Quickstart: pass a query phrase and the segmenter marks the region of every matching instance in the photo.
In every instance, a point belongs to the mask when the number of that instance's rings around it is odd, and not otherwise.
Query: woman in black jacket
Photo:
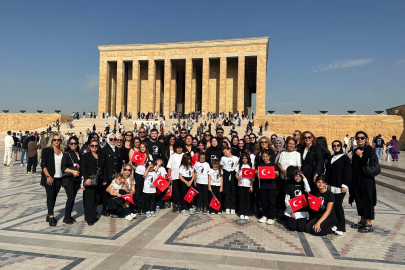
[[[107,135],[107,142],[106,146],[102,150],[102,156],[103,164],[102,162],[103,180],[102,187],[103,208],[102,215],[107,216],[110,214],[107,209],[108,203],[110,196],[105,190],[111,183],[113,179],[114,174],[119,173],[122,168],[122,160],[121,149],[115,146],[116,139],[116,135],[112,134]]]
[[[100,196],[101,180],[101,172],[100,165],[102,162],[101,157],[98,153],[99,145],[99,140],[93,140],[89,142],[90,151],[82,156],[81,163],[80,172],[84,179],[84,183],[85,189],[83,194],[84,212],[85,219],[89,226],[95,225],[93,224],[98,221],[97,214],[98,197]],[[91,186],[92,181],[90,177],[97,178],[97,185]]]
[[[212,168],[212,162],[214,159],[220,160],[223,154],[218,142],[218,139],[215,137],[214,136],[211,140],[211,145],[206,151],[206,161]]]
[[[369,159],[373,159],[378,163],[377,157],[374,150],[367,142],[368,137],[366,133],[362,131],[358,131],[355,136],[357,143],[357,147],[352,158],[352,162],[353,180],[350,186],[350,192],[349,203],[356,202],[357,211],[361,219],[358,223],[351,226],[353,228],[358,229],[358,232],[365,233],[374,231],[371,222],[375,217],[375,213],[374,208],[377,202],[376,184],[373,176],[366,175],[363,169],[368,166]]]
[[[46,222],[49,222],[49,226],[53,227],[57,225],[57,221],[54,215],[54,208],[56,201],[56,199],[62,185],[62,172],[61,165],[64,147],[65,145],[63,138],[59,133],[53,133],[49,138],[47,148],[43,149],[41,159],[41,166],[42,170],[41,177],[41,185],[45,187],[47,198],[47,205],[48,213],[46,218]]]
[[[67,224],[72,224],[76,222],[76,221],[71,215],[77,193],[80,187],[81,176],[80,173],[80,162],[82,155],[79,149],[79,143],[78,138],[74,136],[69,138],[68,147],[65,152],[62,158],[62,170],[64,173],[62,176],[62,185],[64,188],[67,195],[67,199],[65,209],[65,216],[63,222]]]
[[[162,147],[162,148],[161,152],[164,164],[167,164],[171,154],[174,152],[174,148],[173,147],[176,141],[176,138],[174,134],[169,134],[165,139],[165,141]]]
[[[342,235],[346,232],[345,225],[345,216],[343,206],[343,201],[346,194],[350,185],[352,178],[352,171],[350,158],[343,152],[342,142],[336,140],[332,142],[332,147],[334,154],[328,161],[328,166],[326,172],[326,177],[328,184],[327,188],[334,194],[335,198],[334,209],[336,214],[337,222],[337,228],[334,233],[338,235]]]
[[[317,146],[316,138],[313,133],[309,131],[306,131],[302,133],[300,140],[300,144],[304,146],[298,149],[297,151],[300,152],[302,160],[302,169],[303,173],[307,178],[311,188],[311,193],[317,192],[318,190],[315,183],[316,177],[319,175],[323,175],[324,169],[324,165],[323,156],[321,148]]]

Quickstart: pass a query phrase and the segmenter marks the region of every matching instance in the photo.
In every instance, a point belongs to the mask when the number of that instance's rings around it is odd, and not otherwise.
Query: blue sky
[[[69,115],[73,111],[96,111],[98,100],[98,69],[99,53],[96,45],[172,42],[257,37],[269,36],[269,45],[266,110],[274,110],[278,114],[291,114],[293,110],[301,110],[303,114],[318,114],[320,110],[328,110],[330,114],[346,114],[346,110],[355,110],[360,114],[373,114],[373,110],[383,110],[405,103],[405,0],[375,1],[370,0],[342,1],[299,1],[106,1],[3,1],[0,13],[0,110],[7,109],[13,112],[24,109],[29,113],[40,109],[50,113],[56,108]]]

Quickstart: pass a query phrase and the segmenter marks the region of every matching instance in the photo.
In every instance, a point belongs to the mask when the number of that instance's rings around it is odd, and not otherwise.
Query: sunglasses
[[[300,134],[293,134],[293,136],[300,136]]]
[[[223,134],[223,132],[221,130],[220,132],[216,132],[219,134]]]
[[[74,142],[70,143],[68,144],[70,145],[78,145],[78,143]]]
[[[212,136],[210,134],[206,134],[203,136]]]
[[[332,147],[340,147],[340,145],[339,144],[336,144],[332,145]]]
[[[134,135],[130,134],[126,134],[125,136],[131,136],[132,137]]]
[[[123,171],[131,171],[131,169],[123,169]]]
[[[116,141],[116,139],[114,138],[110,138],[109,141]]]
[[[303,138],[305,139],[312,139],[312,136],[307,136],[305,137]]]
[[[91,148],[96,148],[100,145],[90,145]]]
[[[365,137],[356,137],[356,140],[365,140],[367,138]]]
[[[141,131],[138,133],[142,134],[146,132]]]
[[[267,144],[269,142],[265,141],[261,141],[261,144]]]
[[[52,139],[53,142],[61,142],[63,140],[61,139]]]
[[[271,140],[277,139],[276,138],[276,137],[272,137]]]
[[[116,139],[117,142],[122,142],[124,140],[120,139]]]
[[[251,140],[256,139],[255,137],[250,137]]]
[[[186,132],[181,132],[181,134],[186,134]]]

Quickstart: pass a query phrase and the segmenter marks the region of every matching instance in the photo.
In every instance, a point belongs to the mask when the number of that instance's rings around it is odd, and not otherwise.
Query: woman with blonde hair
[[[46,222],[49,222],[49,226],[55,227],[57,225],[57,221],[54,216],[54,210],[56,199],[62,185],[62,158],[65,147],[64,138],[58,133],[54,133],[50,135],[48,144],[46,148],[42,150],[41,163],[42,172],[41,175],[41,185],[45,187],[47,198],[47,205],[48,213],[46,217]]]

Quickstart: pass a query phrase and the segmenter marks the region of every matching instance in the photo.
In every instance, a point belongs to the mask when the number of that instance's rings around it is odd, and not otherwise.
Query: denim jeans
[[[22,150],[21,155],[21,164],[24,164],[24,156],[26,156],[26,164],[28,164],[28,160],[27,149],[22,149],[21,152]]]
[[[375,150],[376,154],[379,159],[382,157],[383,152],[383,148],[375,148]]]

